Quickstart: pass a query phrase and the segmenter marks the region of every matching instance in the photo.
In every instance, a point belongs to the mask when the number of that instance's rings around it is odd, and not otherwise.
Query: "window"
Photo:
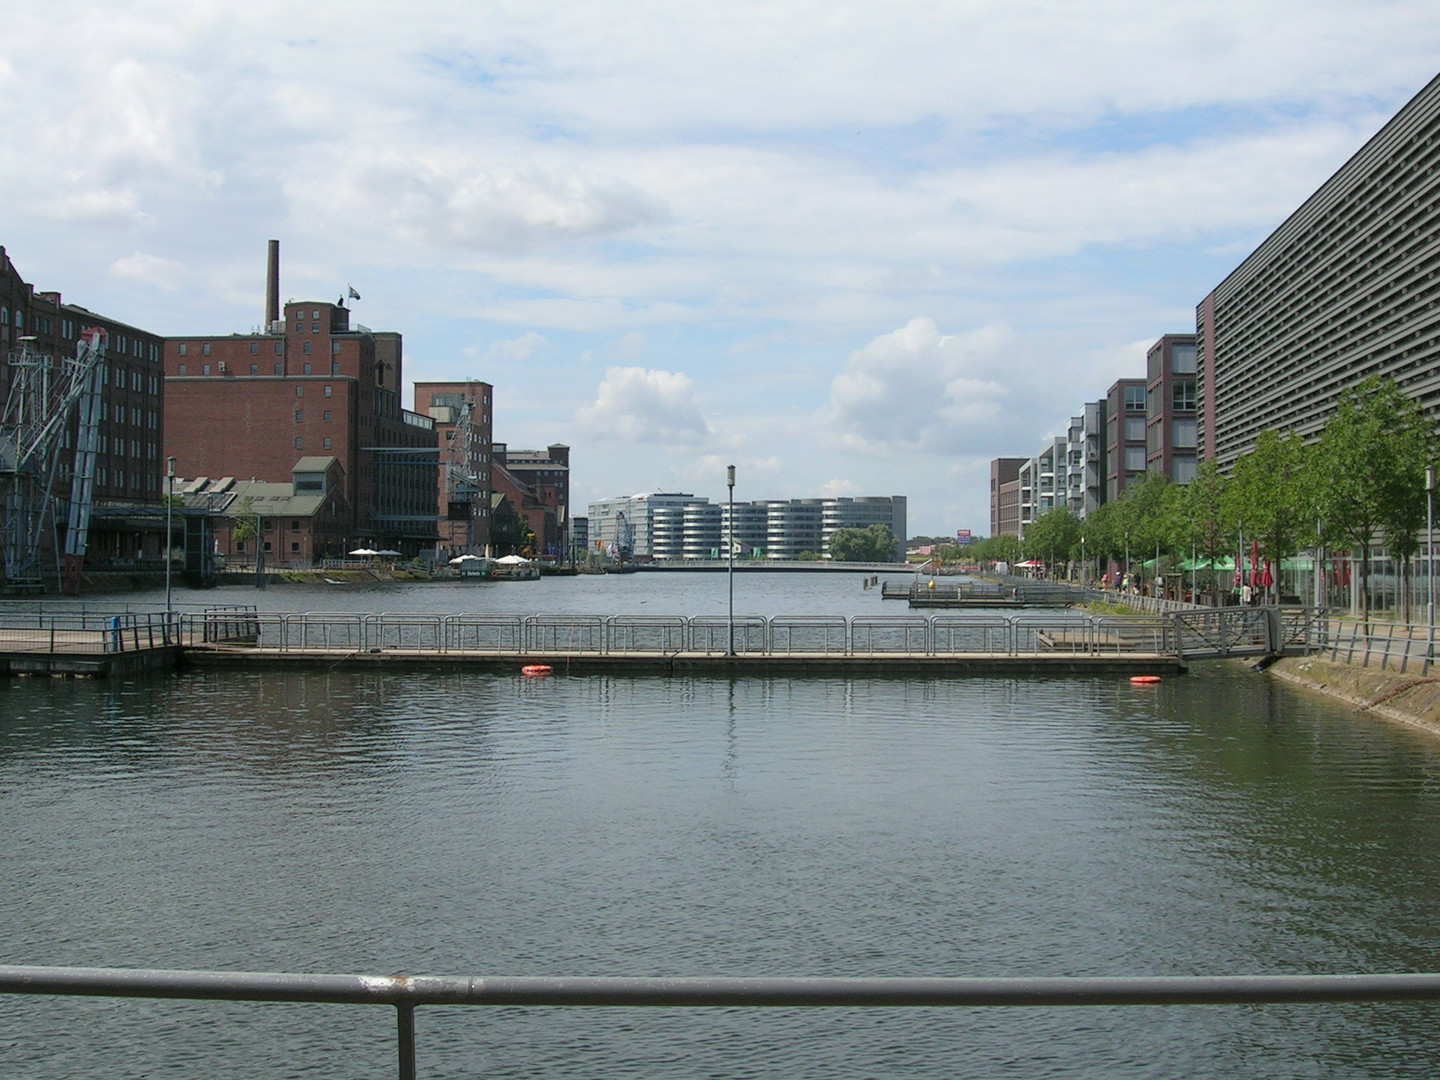
[[[296,410],[294,414],[294,421],[297,423],[303,423],[303,410]]]
[[[1192,374],[1196,373],[1197,349],[1195,345],[1174,345],[1172,349],[1171,357],[1172,361],[1172,372],[1179,374]]]
[[[259,347],[258,342],[251,342],[249,345],[249,351],[251,355],[258,355]]]
[[[295,396],[299,398],[303,397],[303,386],[297,385],[295,388]]]
[[[322,414],[322,421],[328,424],[331,420],[331,410],[325,410]]]
[[[186,365],[181,363],[178,367],[178,376],[186,376],[187,372]]]
[[[293,519],[290,522],[290,531],[297,532],[300,530],[300,524],[299,520]]]
[[[277,376],[281,374],[281,364],[277,362],[273,364],[273,374]]]
[[[181,356],[187,356],[187,343],[182,342],[177,345],[178,355]]]
[[[294,450],[303,450],[303,439],[300,437],[295,437],[294,442]]]
[[[210,343],[202,343],[202,355],[207,356],[211,355],[211,347]]]
[[[1146,439],[1146,423],[1143,417],[1135,416],[1125,418],[1125,440],[1129,442],[1138,442]]]
[[[258,364],[252,362],[249,366],[249,374],[253,376],[258,374]]]
[[[1174,384],[1172,394],[1172,403],[1174,411],[1193,411],[1197,408],[1196,395],[1196,383],[1188,381],[1179,381]]]
[[[210,368],[210,364],[204,363],[202,366],[202,375],[207,376],[211,374]]]
[[[1193,449],[1197,447],[1197,421],[1193,419],[1177,419],[1173,421],[1172,434],[1173,446],[1178,449]]]
[[[323,396],[328,398],[332,396],[332,385],[326,384],[323,389]]]
[[[281,355],[282,349],[282,342],[276,341],[273,346],[273,351],[275,355]]]
[[[300,551],[300,543],[297,541],[292,541],[290,548],[292,554],[298,554]]]
[[[340,351],[340,343],[337,341],[332,341],[331,346],[332,355],[338,355]]]
[[[311,333],[319,333],[320,329],[320,324],[317,322],[312,322],[311,327]]]
[[[308,361],[302,364],[302,374],[307,375],[311,375],[311,365]]]
[[[1144,386],[1126,386],[1125,391],[1125,412],[1144,412],[1146,405],[1146,392]]]
[[[322,447],[325,449],[331,449],[332,442],[330,437],[323,437],[322,442]]]
[[[307,341],[302,344],[302,352],[307,355],[311,353],[311,342]]]
[[[1197,458],[1187,456],[1174,458],[1172,464],[1172,478],[1176,483],[1185,484],[1191,483],[1195,479],[1197,472]]]
[[[339,362],[332,360],[330,368],[330,372],[333,376],[339,374]]]
[[[1128,472],[1143,472],[1146,468],[1146,451],[1144,447],[1127,447],[1125,451],[1125,467]]]

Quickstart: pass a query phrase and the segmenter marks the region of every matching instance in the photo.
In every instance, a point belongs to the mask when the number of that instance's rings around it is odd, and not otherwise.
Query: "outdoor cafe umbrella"
[[[355,557],[369,557],[377,555],[381,553],[371,549],[364,547],[350,551],[348,554]]]
[[[449,560],[450,565],[462,564],[469,561],[483,561],[483,557],[470,553],[465,553]]]
[[[385,557],[399,557],[402,553],[393,549],[383,549],[372,553],[378,556]]]

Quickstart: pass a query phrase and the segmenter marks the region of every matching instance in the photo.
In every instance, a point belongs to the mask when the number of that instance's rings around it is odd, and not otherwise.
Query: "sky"
[[[1440,6],[1432,0],[1078,0],[607,2],[159,0],[51,3],[8,7],[0,54],[0,241],[26,281],[105,315],[162,335],[249,333],[263,321],[266,240],[281,241],[281,299],[334,300],[354,287],[353,321],[404,334],[406,382],[476,378],[495,385],[494,437],[518,449],[570,444],[574,511],[599,498],[662,490],[725,499],[725,465],[736,465],[735,499],[907,495],[910,534],[988,533],[990,459],[1030,455],[1118,378],[1143,375],[1145,350],[1162,334],[1193,332],[1195,305],[1440,70]]]

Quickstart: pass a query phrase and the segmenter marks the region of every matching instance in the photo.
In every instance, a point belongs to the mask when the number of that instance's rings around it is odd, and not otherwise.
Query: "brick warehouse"
[[[455,382],[417,382],[414,387],[414,412],[426,414],[435,422],[442,463],[438,478],[438,510],[441,554],[447,558],[466,553],[488,553],[492,543],[491,500],[491,447],[493,436],[493,385],[475,380]]]
[[[80,332],[93,327],[106,331],[105,380],[101,398],[86,567],[93,570],[163,569],[164,537],[163,489],[165,468],[162,453],[165,419],[162,403],[162,337],[63,301],[60,292],[38,291],[26,282],[0,246],[0,395],[3,401],[12,387],[10,357],[21,350],[24,337],[35,352],[52,357],[74,357]],[[76,421],[72,417],[62,442],[54,490],[57,498],[69,495]],[[52,551],[41,562],[54,566]]]
[[[287,483],[298,460],[312,455],[333,456],[342,470],[345,500],[354,513],[345,540],[313,554],[317,557],[336,556],[354,543],[394,548],[410,555],[433,549],[437,538],[438,445],[434,420],[402,408],[403,351],[401,334],[352,325],[345,302],[291,301],[278,310],[278,243],[271,241],[265,324],[257,333],[169,338],[165,344],[165,454],[175,456],[180,474]]]

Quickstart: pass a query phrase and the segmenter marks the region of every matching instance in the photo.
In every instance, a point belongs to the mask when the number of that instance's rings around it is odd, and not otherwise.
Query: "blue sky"
[[[1440,9],[1431,0],[1171,3],[1142,0],[907,2],[611,3],[129,2],[58,2],[11,11],[0,47],[0,242],[35,286],[163,335],[248,331],[262,319],[266,239],[282,241],[282,298],[332,299],[355,286],[357,321],[405,334],[408,379],[480,378],[496,385],[495,437],[518,447],[571,444],[575,503],[654,489],[724,497],[725,464],[737,464],[737,498],[907,494],[912,534],[988,529],[988,460],[1031,453],[1117,378],[1141,373],[1145,348],[1162,333],[1192,330],[1194,305],[1440,69]]]

